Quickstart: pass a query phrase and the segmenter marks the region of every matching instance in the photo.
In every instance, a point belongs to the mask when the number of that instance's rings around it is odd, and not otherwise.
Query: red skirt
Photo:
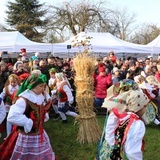
[[[2,160],[4,159],[5,160],[10,160],[12,154],[17,140],[18,135],[18,131],[16,130],[14,130],[6,139],[0,146],[0,156]]]

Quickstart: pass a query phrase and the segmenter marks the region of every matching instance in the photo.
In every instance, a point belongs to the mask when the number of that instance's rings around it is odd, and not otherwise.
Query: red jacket
[[[160,72],[157,72],[155,75],[155,76],[159,83],[160,81]]]
[[[95,98],[105,98],[107,95],[107,90],[112,84],[112,77],[110,72],[109,74],[104,76],[98,75],[94,76],[95,84]]]

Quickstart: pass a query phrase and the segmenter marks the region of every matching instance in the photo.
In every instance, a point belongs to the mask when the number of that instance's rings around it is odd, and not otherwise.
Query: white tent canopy
[[[159,54],[160,52],[160,35],[152,41],[145,46],[147,46],[151,48],[152,54]]]
[[[96,33],[88,32],[90,33],[80,32],[76,37],[77,42],[80,41],[86,37],[92,37],[90,40],[90,42],[93,54],[94,53],[107,53],[111,51],[112,50],[116,53],[147,53],[151,54],[151,49],[149,46],[136,44],[127,42],[120,39],[116,37],[109,33]],[[53,48],[55,53],[63,53],[61,52],[67,53],[67,45],[72,45],[72,42],[75,37],[73,37],[63,43],[60,43],[54,44]],[[76,48],[72,48],[69,50],[70,54],[73,53],[75,53],[79,51],[79,48],[82,52],[82,47],[74,47]]]
[[[18,31],[15,31],[11,32],[0,32],[0,51],[16,52],[20,52],[21,47],[22,48],[26,48],[27,52],[52,52],[53,50],[53,45],[48,43],[39,43],[31,41],[24,36],[19,32]]]

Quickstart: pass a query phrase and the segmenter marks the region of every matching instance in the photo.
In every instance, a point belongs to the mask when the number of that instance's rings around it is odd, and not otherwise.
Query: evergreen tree
[[[17,30],[24,35],[29,39],[33,41],[42,42],[43,37],[45,34],[44,29],[48,22],[48,19],[45,18],[46,10],[42,9],[42,6],[45,4],[40,4],[38,0],[15,0],[15,3],[11,2],[7,2],[8,11],[6,11],[7,15],[7,19],[6,20],[7,24],[8,24],[16,30]]]

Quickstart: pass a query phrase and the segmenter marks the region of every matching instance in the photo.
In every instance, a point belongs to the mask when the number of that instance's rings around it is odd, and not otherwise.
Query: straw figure
[[[95,58],[91,56],[90,55],[88,48],[86,47],[82,53],[80,52],[74,57],[73,62],[74,68],[76,73],[75,77],[76,95],[77,108],[79,113],[79,116],[77,117],[77,121],[79,125],[79,130],[78,134],[77,139],[80,143],[87,143],[92,144],[90,143],[96,142],[100,139],[101,133],[102,133],[97,121],[95,112],[93,111],[94,109],[94,80],[92,76],[95,69],[95,65],[94,64]],[[82,41],[80,42],[82,42],[82,46],[85,46],[85,42],[89,42],[86,40]]]

